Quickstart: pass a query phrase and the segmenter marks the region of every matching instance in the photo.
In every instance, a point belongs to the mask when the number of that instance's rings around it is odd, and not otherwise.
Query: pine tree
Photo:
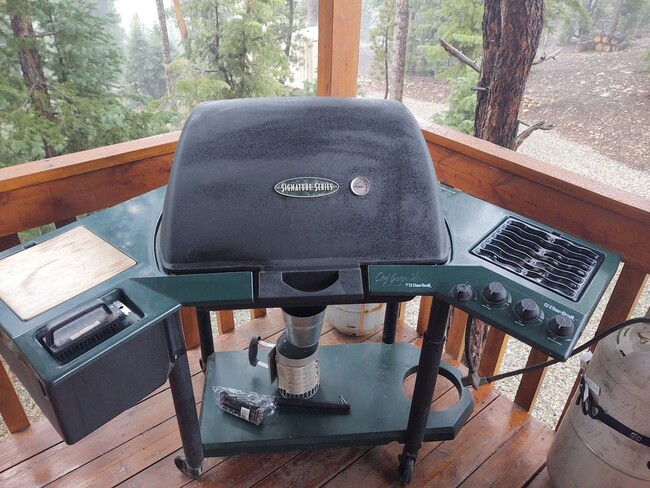
[[[435,71],[441,71],[450,67],[450,59],[439,43],[439,39],[443,39],[461,51],[471,59],[478,59],[482,51],[482,42],[481,27],[483,12],[483,0],[440,0],[436,8],[429,6],[426,11],[426,20],[437,22],[431,33],[432,35],[426,39],[418,47],[419,51],[432,66]],[[449,76],[456,74],[453,69]],[[453,62],[451,66],[457,66]]]
[[[390,74],[390,98],[398,101],[402,101],[403,96],[405,64],[406,64],[406,54],[410,15],[409,4],[409,0],[395,0],[395,12],[394,16],[395,22],[393,40],[391,65]]]
[[[383,81],[385,90],[384,98],[388,98],[390,87],[389,73],[390,57],[394,34],[394,28],[395,0],[384,0],[376,7],[378,7],[376,20],[369,33],[373,55],[373,63],[371,69],[372,76]]]
[[[158,99],[164,96],[167,92],[163,57],[162,40],[160,30],[155,23],[146,34],[145,42],[147,57],[147,61],[145,64],[145,75],[144,82],[146,87],[144,92],[153,99]]]
[[[176,80],[174,86],[174,96],[183,108],[190,108],[200,101],[211,99],[282,95],[287,92],[282,82],[289,76],[289,59],[284,50],[286,46],[287,18],[282,15],[282,9],[286,7],[285,0],[197,0],[187,4],[184,13],[188,28],[192,59],[182,58],[172,63]]]
[[[132,19],[126,43],[126,62],[125,77],[128,85],[136,95],[146,100],[157,99],[166,94],[166,83],[162,55],[161,41],[159,28],[155,25],[148,31],[137,14]]]
[[[484,1],[474,0],[440,0],[440,14],[445,16],[437,31],[439,38],[444,39],[460,50],[467,56],[482,63],[484,41],[482,31],[484,13],[497,9],[497,3],[490,1],[483,6]],[[453,67],[444,71],[441,76],[449,79],[452,86],[451,96],[447,100],[450,109],[443,115],[436,118],[437,121],[468,133],[474,133],[480,137],[485,133],[484,129],[474,131],[475,111],[477,96],[476,88],[479,77],[466,66],[450,59],[439,45],[425,48],[430,60],[437,60],[445,56]],[[581,9],[579,0],[539,0],[550,7],[543,21],[550,23],[567,16],[571,17]],[[532,48],[523,44],[515,48],[528,51],[528,55],[534,55],[537,45]],[[501,76],[515,80],[519,74],[513,69],[509,75],[503,72]],[[513,27],[521,32],[529,24]],[[479,91],[479,97],[486,96],[487,91]],[[535,19],[537,26],[541,28],[540,19]],[[503,45],[502,39],[491,41]],[[523,80],[524,85],[528,74],[527,70]],[[530,0],[520,0],[521,5]],[[511,50],[516,47],[508,46]],[[484,108],[481,113],[486,113]]]
[[[125,35],[124,30],[119,22],[115,20],[120,18],[115,7],[115,0],[94,0],[93,15],[100,18],[107,17],[106,32],[120,45],[122,45]]]
[[[41,0],[37,2],[22,0],[11,0],[0,4],[0,63],[6,71],[0,79],[0,165],[8,165],[133,139],[166,130],[165,123],[169,114],[132,110],[121,96],[118,84],[122,69],[122,53],[115,40],[107,33],[109,24],[118,22],[110,13],[100,17],[95,16],[92,5],[74,0]],[[24,54],[27,49],[34,60],[38,57],[43,75],[25,76]],[[19,37],[12,25],[20,18],[33,29],[26,28]]]
[[[486,0],[483,24],[483,55],[477,100],[474,135],[507,148],[514,148],[518,130],[518,113],[529,72],[536,53],[543,25],[544,0]]]
[[[145,35],[145,27],[140,19],[139,15],[135,14],[131,21],[126,43],[126,54],[127,60],[125,70],[125,78],[128,84],[135,94],[141,96],[146,95],[146,70],[147,58],[149,51],[147,48],[147,39]]]
[[[158,16],[160,36],[162,43],[162,55],[165,74],[167,93],[171,93],[171,89],[173,84],[173,77],[170,65],[172,60],[171,57],[170,43],[169,38],[166,21],[166,16],[163,3],[163,0],[155,0],[157,9]]]
[[[409,35],[406,64],[407,72],[434,75],[439,68],[426,59],[425,52],[427,47],[433,46],[437,44],[437,33],[438,27],[441,21],[440,14],[440,0],[411,0],[413,16],[409,31]]]

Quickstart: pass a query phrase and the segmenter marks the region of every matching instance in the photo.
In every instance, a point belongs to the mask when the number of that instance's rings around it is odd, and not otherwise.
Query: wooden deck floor
[[[248,487],[378,487],[399,485],[396,469],[401,446],[396,443],[383,446],[304,452],[294,452],[206,459],[202,477],[194,481],[185,478],[176,470],[173,460],[181,447],[171,396],[166,385],[96,432],[71,447],[64,444],[49,423],[44,420],[0,443],[0,487],[107,487],[112,486],[157,488],[191,486]],[[474,393],[475,408],[471,418],[454,441],[425,443],[420,451],[411,486],[461,487],[551,487],[545,469],[545,458],[552,439],[552,432],[499,394],[498,390],[488,386]],[[277,312],[271,312],[267,318],[255,320],[215,339],[216,350],[244,349],[254,333],[272,342],[283,329],[282,320]],[[320,344],[329,344],[381,340],[381,334],[359,339],[346,337],[325,326]],[[443,408],[453,402],[457,394],[441,381],[436,390],[434,408]],[[190,361],[196,398],[200,399],[203,380],[198,364],[198,351],[190,351]],[[415,330],[399,326],[398,340],[419,342]]]

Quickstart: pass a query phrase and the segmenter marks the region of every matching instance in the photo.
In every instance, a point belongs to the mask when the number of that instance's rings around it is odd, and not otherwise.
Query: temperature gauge
[[[360,177],[355,177],[352,181],[350,185],[351,190],[355,195],[360,196],[364,196],[368,194],[370,190],[370,183],[368,179],[364,177],[358,176]]]

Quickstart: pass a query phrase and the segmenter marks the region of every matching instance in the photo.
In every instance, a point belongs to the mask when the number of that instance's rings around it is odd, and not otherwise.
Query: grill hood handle
[[[363,284],[361,268],[352,268],[350,269],[307,271],[263,271],[259,273],[259,297],[263,300],[293,299],[306,298],[323,298],[327,299],[340,298],[347,298],[354,300],[363,299]]]

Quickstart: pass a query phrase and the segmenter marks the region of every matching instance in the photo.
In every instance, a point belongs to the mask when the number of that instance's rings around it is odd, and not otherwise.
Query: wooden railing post
[[[12,234],[0,237],[0,251],[4,251],[20,244],[20,240],[18,234]]]
[[[255,319],[264,317],[267,313],[267,309],[265,308],[260,308],[258,309],[250,309],[250,315],[251,319]]]
[[[181,309],[180,315],[181,317],[181,323],[184,335],[187,350],[188,349],[193,349],[199,347],[199,342],[198,327],[196,313],[196,309],[192,307],[186,307]]]
[[[507,348],[508,338],[509,336],[500,330],[492,326],[489,331],[483,352],[482,351],[481,361],[478,369],[481,376],[492,376],[498,373]]]
[[[344,97],[355,97],[357,93],[357,85],[360,33],[361,9],[362,0],[319,0],[319,9],[318,70],[317,95],[321,96]]]
[[[55,228],[59,229],[60,228],[75,222],[77,221],[77,217],[70,217],[72,218],[65,219],[55,222],[54,223]]]
[[[12,433],[18,432],[29,427],[30,423],[20,402],[6,371],[2,363],[0,361],[0,414],[6,423],[8,430]]]
[[[547,368],[543,368],[523,374],[515,398],[514,402],[526,411],[532,411],[536,402],[538,395],[543,383],[543,380],[546,374]],[[549,360],[546,354],[535,349],[531,349],[527,362],[526,367],[534,365]]]
[[[30,424],[28,419],[4,367],[0,361],[0,414],[4,420],[9,431],[13,433],[26,429]],[[0,252],[20,244],[20,240],[17,234],[11,234],[9,235],[0,237]]]
[[[231,309],[226,311],[221,311],[217,312],[217,323],[219,334],[223,334],[232,331],[234,328],[234,313]]]
[[[464,352],[464,344],[468,314],[460,309],[452,308],[451,322],[445,347],[446,352],[454,359],[461,362]]]
[[[633,266],[628,264],[624,264],[606,308],[600,321],[596,334],[598,334],[610,328],[618,323],[630,318],[639,300],[641,292],[642,292],[648,279],[646,272]]]
[[[420,305],[417,324],[417,332],[421,335],[423,335],[427,328],[430,312],[430,308],[434,297],[428,296],[422,296],[420,301]]]

